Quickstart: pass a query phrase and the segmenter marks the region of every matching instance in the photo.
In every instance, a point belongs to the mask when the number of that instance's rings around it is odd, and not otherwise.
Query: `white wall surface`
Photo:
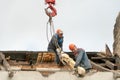
[[[8,77],[8,72],[4,71],[0,71],[1,76],[0,74],[0,80],[62,80],[64,77],[64,80],[114,80],[113,77],[113,73],[109,72],[99,72],[89,75],[84,76],[86,77],[80,78],[79,78],[72,74],[74,73],[71,72],[66,72],[68,71],[64,72],[66,71],[62,72],[56,72],[52,74],[48,75],[48,77],[46,77],[42,76],[40,72],[34,71],[19,71],[15,72],[14,76],[11,78]],[[120,78],[115,79],[118,80],[120,80]]]

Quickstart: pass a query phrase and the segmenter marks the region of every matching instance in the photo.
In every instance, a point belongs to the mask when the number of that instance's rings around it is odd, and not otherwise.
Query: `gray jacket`
[[[79,66],[80,66],[86,69],[87,70],[92,68],[92,66],[85,51],[82,49],[78,49],[77,52],[76,56],[75,54],[76,62],[74,66],[75,68]]]

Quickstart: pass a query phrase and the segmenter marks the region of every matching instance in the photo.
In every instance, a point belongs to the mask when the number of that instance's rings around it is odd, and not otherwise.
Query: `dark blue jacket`
[[[56,50],[59,46],[62,50],[63,44],[63,37],[61,38],[57,35],[59,34],[54,34],[51,39],[48,45],[48,49],[51,49]]]

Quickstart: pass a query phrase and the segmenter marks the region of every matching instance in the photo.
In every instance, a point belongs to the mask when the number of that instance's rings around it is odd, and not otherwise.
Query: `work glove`
[[[76,64],[75,66],[74,64],[74,68],[77,68]]]
[[[65,52],[61,51],[61,55],[62,54]]]
[[[74,75],[78,74],[78,70],[79,69],[75,68],[72,70],[74,71],[73,74]]]
[[[57,53],[61,53],[61,48],[58,48],[56,49]]]
[[[78,71],[78,68],[76,68],[72,69],[76,72]]]

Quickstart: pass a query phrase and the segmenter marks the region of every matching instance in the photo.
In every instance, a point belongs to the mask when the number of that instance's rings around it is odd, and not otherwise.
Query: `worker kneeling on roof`
[[[57,53],[57,49],[60,49],[62,52],[63,42],[63,31],[61,29],[57,29],[56,33],[53,35],[48,45],[48,51],[50,52],[54,52],[56,55],[56,59],[55,60],[57,64],[61,65],[62,64],[60,60],[59,55]]]
[[[77,68],[78,66],[82,67],[87,71],[85,72],[89,72],[89,71],[92,67],[87,55],[85,51],[86,50],[84,50],[81,48],[77,48],[75,44],[71,44],[70,43],[69,48],[73,53],[75,57],[75,61],[76,59],[75,63],[76,62],[74,66],[74,68]]]

